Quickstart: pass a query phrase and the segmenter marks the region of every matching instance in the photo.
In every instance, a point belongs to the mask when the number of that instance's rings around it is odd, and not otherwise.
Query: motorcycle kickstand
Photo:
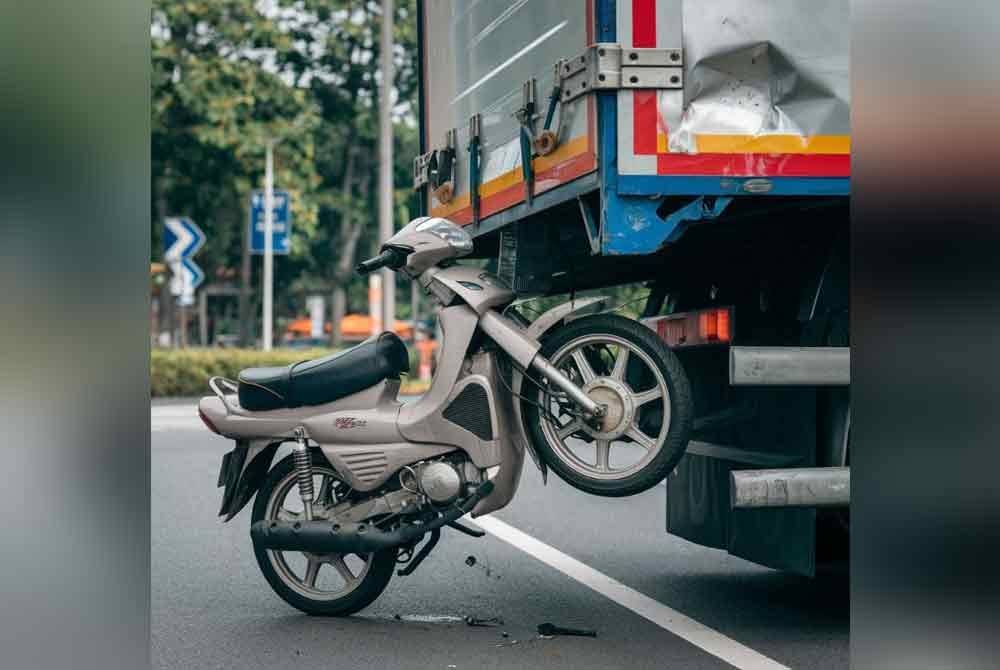
[[[406,576],[411,574],[423,561],[438,542],[441,535],[440,528],[435,528],[430,533],[430,538],[404,567],[397,571],[397,576]]]

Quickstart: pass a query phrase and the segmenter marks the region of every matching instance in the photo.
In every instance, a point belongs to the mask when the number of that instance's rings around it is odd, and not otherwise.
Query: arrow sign
[[[171,217],[165,219],[165,227],[164,244],[165,248],[164,257],[167,262],[172,262],[185,258],[189,258],[196,254],[204,244],[206,237],[199,227],[190,219],[186,217]]]
[[[164,258],[171,268],[173,275],[171,282],[171,294],[180,297],[183,304],[193,304],[194,291],[204,280],[204,273],[191,257],[197,253],[206,241],[206,237],[199,227],[188,217],[171,217],[165,219],[164,244]]]

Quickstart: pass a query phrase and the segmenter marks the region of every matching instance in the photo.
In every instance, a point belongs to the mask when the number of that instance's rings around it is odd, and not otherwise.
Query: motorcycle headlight
[[[424,220],[415,226],[417,231],[430,233],[445,241],[463,256],[473,251],[473,241],[471,236],[461,227],[443,218],[433,217]]]

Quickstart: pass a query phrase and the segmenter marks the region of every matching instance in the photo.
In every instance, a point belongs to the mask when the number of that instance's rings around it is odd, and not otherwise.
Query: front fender
[[[546,333],[565,321],[569,317],[600,312],[605,309],[610,298],[606,296],[594,296],[585,298],[575,299],[549,309],[532,322],[525,330],[525,334],[534,339],[541,340]],[[536,451],[534,446],[524,429],[521,407],[522,403],[514,401],[513,408],[516,437],[525,445],[532,460],[542,475],[543,483],[547,483],[547,467]],[[515,396],[520,394],[524,376],[515,368],[512,374],[512,389]]]

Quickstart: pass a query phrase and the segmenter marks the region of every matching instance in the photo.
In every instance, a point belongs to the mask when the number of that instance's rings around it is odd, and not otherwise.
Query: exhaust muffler
[[[267,549],[286,551],[300,551],[320,554],[369,553],[409,544],[419,540],[424,534],[454,521],[472,510],[480,500],[491,493],[494,487],[490,480],[478,487],[474,494],[459,505],[453,506],[431,521],[420,525],[411,525],[392,531],[384,531],[368,523],[339,523],[319,520],[307,521],[260,521],[251,525],[251,538],[255,546]]]

